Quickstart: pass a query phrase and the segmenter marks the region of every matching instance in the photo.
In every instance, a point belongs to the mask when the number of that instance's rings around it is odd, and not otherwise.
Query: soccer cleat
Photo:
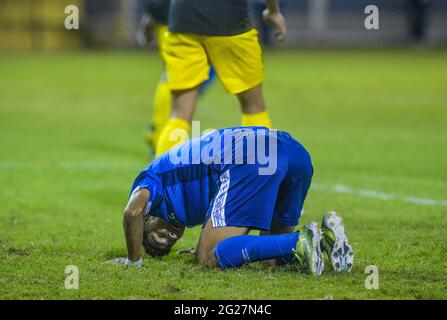
[[[323,272],[324,266],[324,256],[321,250],[320,243],[322,239],[322,232],[319,228],[317,222],[310,222],[301,230],[296,248],[294,252],[296,258],[300,264],[304,265],[309,273],[319,276]]]
[[[336,211],[329,211],[323,218],[321,228],[323,231],[323,239],[321,243],[322,250],[327,253],[330,263],[336,272],[350,272],[353,266],[354,256],[353,248],[350,244],[346,234],[342,217]]]

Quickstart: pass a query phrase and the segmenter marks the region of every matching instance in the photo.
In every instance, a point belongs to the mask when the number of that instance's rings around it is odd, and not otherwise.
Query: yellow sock
[[[272,125],[270,117],[268,112],[267,111],[263,111],[258,113],[250,114],[243,113],[242,118],[242,126],[262,126],[266,127],[270,129],[272,128]]]
[[[152,145],[156,146],[159,138],[162,131],[169,119],[171,111],[171,93],[168,86],[167,82],[165,80],[161,80],[158,84],[156,90],[154,98],[153,121],[154,132],[151,132],[150,141]]]
[[[191,125],[186,121],[182,119],[178,118],[170,118],[160,134],[159,140],[157,141],[156,150],[156,157],[171,149],[172,147],[189,139],[189,133],[191,129]]]

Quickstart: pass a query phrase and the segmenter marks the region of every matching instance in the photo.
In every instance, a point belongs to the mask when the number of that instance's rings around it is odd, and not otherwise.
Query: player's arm
[[[144,223],[144,212],[148,202],[150,194],[148,189],[140,189],[132,195],[124,212],[123,225],[126,242],[127,245],[128,257],[127,257],[130,262],[136,262],[141,260],[141,248],[143,239]]]
[[[150,0],[145,0],[145,12],[142,16],[139,23],[136,31],[135,38],[137,45],[141,47],[144,47],[149,44],[152,40],[154,35],[156,22],[151,15],[149,11],[149,4]]]
[[[273,25],[276,30],[276,38],[280,41],[284,41],[286,37],[287,31],[285,19],[280,10],[278,0],[266,0],[267,9],[263,13],[263,17],[266,24]]]
[[[135,266],[139,267],[143,264],[141,256],[141,248],[143,239],[144,227],[144,212],[150,196],[149,190],[145,189],[141,189],[133,193],[128,203],[124,212],[123,225],[127,248],[128,253],[127,258],[118,258],[105,262],[112,264],[123,264],[127,266]]]

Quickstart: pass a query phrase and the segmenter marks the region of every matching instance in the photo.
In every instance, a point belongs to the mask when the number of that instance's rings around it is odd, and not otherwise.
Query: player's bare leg
[[[242,92],[236,95],[239,100],[241,107],[243,113],[251,114],[260,112],[265,111],[266,108],[262,90],[262,84]]]
[[[199,86],[191,89],[178,91],[172,91],[172,112],[169,120],[162,131],[156,147],[156,157],[167,151],[177,144],[185,141],[189,138],[189,134],[191,127],[190,123],[192,121],[197,101],[199,90]],[[176,129],[177,131],[173,134]]]
[[[217,260],[215,254],[215,248],[218,243],[224,240],[234,236],[245,235],[249,232],[249,229],[244,227],[231,227],[213,228],[211,219],[209,219],[205,226],[202,230],[201,234],[197,248],[196,255],[196,261],[198,264],[205,265],[212,268],[218,266]]]
[[[249,229],[244,227],[229,227],[213,228],[211,218],[203,229],[197,250],[196,257],[198,263],[210,267],[220,267],[221,269],[236,268],[241,266],[249,262],[270,260],[274,258],[278,258],[291,257],[290,263],[297,261],[304,266],[309,273],[316,275],[320,275],[324,268],[323,256],[320,249],[321,233],[316,223],[312,222],[305,226],[300,232],[296,232],[277,235],[271,235],[259,236],[247,235]]]
[[[183,121],[191,122],[193,118],[194,113],[197,102],[199,91],[199,86],[191,89],[185,90],[172,91],[172,111],[171,118],[179,118],[185,120]]]
[[[262,84],[245,91],[237,94],[236,96],[238,97],[243,115],[242,118],[242,126],[264,126],[268,128],[272,127],[271,121],[268,112],[266,111],[266,107],[265,102],[263,97]]]

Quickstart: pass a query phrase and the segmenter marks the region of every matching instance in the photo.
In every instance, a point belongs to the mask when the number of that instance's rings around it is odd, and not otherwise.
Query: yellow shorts
[[[164,24],[157,23],[155,27],[155,32],[157,37],[158,47],[162,58],[164,61],[164,53],[163,53],[166,49],[166,38],[168,30],[168,26]]]
[[[162,54],[165,61],[168,79],[168,84],[171,90],[184,90],[196,87],[208,79],[210,64],[214,66],[216,73],[224,87],[230,94],[236,94],[260,85],[264,79],[264,67],[262,57],[262,51],[259,42],[257,30],[253,29],[245,33],[233,36],[208,36],[167,32],[164,35]]]

